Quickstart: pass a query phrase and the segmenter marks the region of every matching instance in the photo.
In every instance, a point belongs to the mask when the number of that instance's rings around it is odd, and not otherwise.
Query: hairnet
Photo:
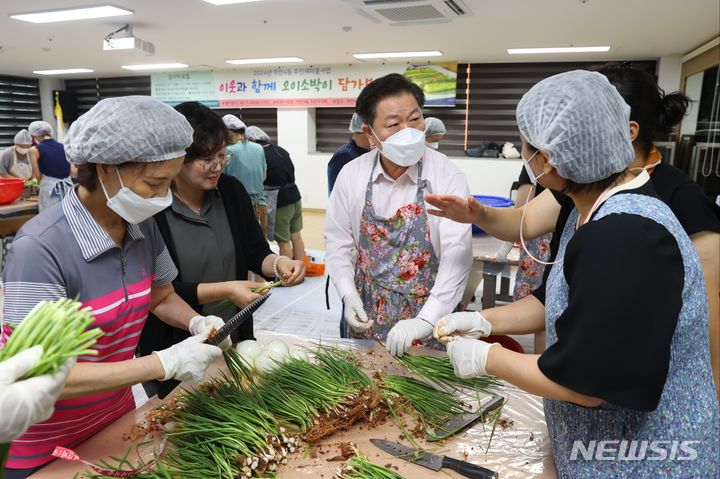
[[[27,129],[21,129],[14,137],[14,145],[28,145],[32,144],[32,137]]]
[[[186,150],[192,143],[193,129],[184,116],[168,105],[148,96],[127,96],[116,98],[110,98],[100,101],[71,125],[64,141],[65,152],[68,161],[77,164],[92,163],[119,164],[127,162],[156,162],[184,156]]]
[[[249,139],[255,141],[265,141],[270,142],[270,137],[263,130],[256,126],[250,126],[246,128],[245,136]]]
[[[362,133],[363,131],[362,127],[364,123],[362,119],[355,113],[353,113],[348,130],[349,128],[350,133]]]
[[[222,117],[222,119],[225,125],[229,130],[236,131],[246,129],[246,125],[239,118],[231,114],[227,114]]]
[[[560,176],[580,184],[592,183],[606,178],[625,169],[635,158],[629,130],[630,108],[604,75],[596,72],[576,70],[550,77],[538,83],[523,96],[518,105],[516,114],[519,130],[530,144],[548,154],[550,163],[556,168]]]
[[[433,117],[426,117],[425,120],[425,135],[428,136],[437,134],[446,135],[446,130],[445,126],[443,122],[437,118]]]
[[[28,128],[30,135],[37,136],[52,135],[53,131],[52,127],[49,123],[45,121],[40,120],[38,121],[34,121],[30,124]]]

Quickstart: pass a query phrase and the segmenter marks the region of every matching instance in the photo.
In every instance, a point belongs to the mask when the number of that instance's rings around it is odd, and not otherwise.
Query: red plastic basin
[[[508,336],[504,335],[491,335],[481,339],[487,342],[492,343],[499,343],[503,347],[510,350],[515,352],[524,353],[524,350],[521,344],[514,339]]]
[[[0,205],[8,204],[14,202],[23,192],[25,180],[21,178],[0,178]]]

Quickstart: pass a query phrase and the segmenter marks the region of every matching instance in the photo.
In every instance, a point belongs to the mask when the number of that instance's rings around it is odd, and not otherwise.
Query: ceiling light
[[[46,70],[42,70],[32,71],[36,74],[47,75],[71,74],[80,73],[91,73],[95,70],[90,69],[78,68],[68,69]]]
[[[399,58],[424,57],[429,57],[442,56],[442,52],[438,51],[415,51],[413,52],[396,52],[374,53],[357,53],[352,55],[357,59],[376,59]]]
[[[265,64],[288,63],[303,62],[305,59],[298,57],[276,57],[272,58],[264,58],[244,59],[226,60],[226,63],[237,65],[256,64]]]
[[[539,54],[550,53],[548,54],[557,53],[582,53],[605,52],[609,51],[610,46],[592,46],[588,47],[561,47],[539,48],[516,48],[507,50],[508,54]]]
[[[252,2],[261,1],[262,0],[204,0],[205,2],[210,3],[216,5],[225,5],[243,3],[248,3]]]
[[[164,63],[162,64],[148,64],[126,65],[120,67],[127,70],[162,70],[182,68],[187,68],[189,65],[181,63]]]
[[[10,14],[9,16],[14,19],[36,23],[46,23],[68,21],[110,17],[133,14],[134,12],[131,10],[110,5],[103,5],[99,6],[66,9],[51,10],[16,14]]]

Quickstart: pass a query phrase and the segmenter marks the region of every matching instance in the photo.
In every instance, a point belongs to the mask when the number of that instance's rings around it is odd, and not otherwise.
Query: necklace
[[[196,207],[182,197],[177,191],[173,191],[174,195],[178,197],[188,208],[196,214],[199,215],[202,207],[202,205]]]

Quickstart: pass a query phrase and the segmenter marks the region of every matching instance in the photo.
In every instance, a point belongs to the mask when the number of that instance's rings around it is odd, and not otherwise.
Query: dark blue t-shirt
[[[370,150],[358,146],[352,138],[349,141],[336,150],[329,163],[327,168],[328,180],[328,194],[330,194],[341,169],[348,163],[354,159],[368,152]]]
[[[64,145],[52,139],[46,139],[36,145],[39,155],[39,164],[40,172],[44,175],[57,178],[67,178],[70,174],[70,165],[65,156]]]

